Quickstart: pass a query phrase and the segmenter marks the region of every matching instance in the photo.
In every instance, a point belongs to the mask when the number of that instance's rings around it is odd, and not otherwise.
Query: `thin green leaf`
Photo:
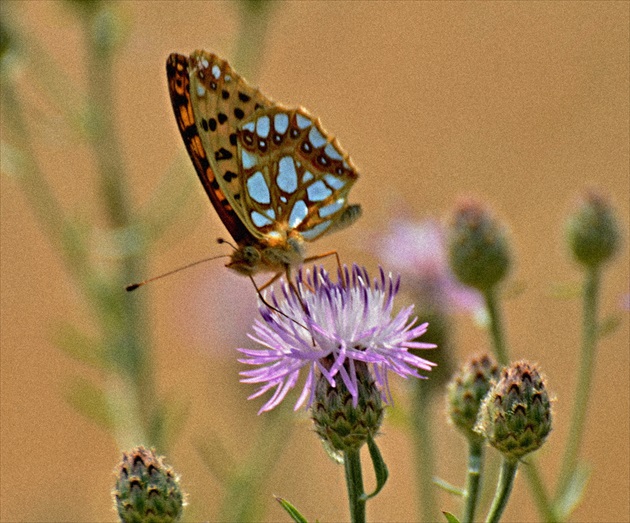
[[[0,157],[2,157],[2,161],[1,172],[5,175],[16,179],[24,175],[25,169],[27,169],[27,162],[25,161],[24,154],[20,149],[4,141],[0,141]]]
[[[458,518],[454,515],[452,513],[445,511],[442,512],[446,519],[448,523],[460,523]]]
[[[275,498],[288,514],[295,523],[308,523],[307,519],[299,512],[297,508],[288,501],[278,496],[274,496]]]
[[[144,207],[139,218],[139,223],[143,224],[147,244],[161,240],[171,228],[177,225],[179,221],[184,220],[192,222],[206,210],[201,199],[191,198],[197,188],[198,183],[188,171],[190,167],[190,162],[187,155],[179,155],[167,168],[161,177],[148,202]],[[167,243],[177,242],[182,239],[179,233]]]
[[[557,299],[568,300],[572,300],[578,298],[582,295],[582,287],[580,283],[576,282],[559,282],[552,285],[551,290],[551,296]]]
[[[157,446],[162,446],[167,449],[173,446],[177,438],[183,429],[190,410],[189,403],[183,401],[178,398],[167,398],[161,402],[156,412],[152,421],[151,431],[154,437],[153,440],[161,443]]]
[[[400,403],[395,403],[393,407],[388,409],[387,421],[388,425],[405,430],[409,429],[411,425],[410,418],[406,410],[400,407]]]
[[[502,293],[502,298],[505,300],[509,300],[514,299],[522,295],[526,291],[527,287],[527,283],[524,281],[512,281],[508,286]]]
[[[568,520],[571,514],[579,504],[582,499],[591,471],[589,466],[584,463],[580,463],[572,477],[563,497],[556,502],[556,511],[561,515],[561,520],[565,521]]]
[[[227,486],[231,479],[237,469],[237,465],[230,452],[224,445],[216,433],[211,431],[204,436],[204,440],[196,443],[195,448],[200,457],[202,462],[209,471],[221,485]]]
[[[73,359],[97,369],[105,370],[111,368],[104,353],[104,348],[100,341],[79,330],[76,326],[65,322],[60,324],[53,334],[53,341],[57,347],[67,355]]]
[[[362,497],[365,500],[375,497],[383,488],[388,478],[389,473],[386,464],[385,464],[379,449],[371,435],[369,436],[367,442],[370,455],[374,469],[377,484],[375,490],[370,494],[363,494]]]
[[[600,340],[610,335],[616,331],[621,324],[622,320],[620,315],[614,314],[616,315],[610,315],[601,322],[598,327],[598,336]]]
[[[464,490],[451,484],[448,482],[438,477],[433,477],[432,482],[437,486],[447,492],[461,497],[464,495]]]
[[[67,402],[75,408],[82,414],[109,432],[113,432],[114,428],[114,421],[111,415],[106,393],[98,386],[84,378],[77,377],[69,384],[64,392],[64,396]]]

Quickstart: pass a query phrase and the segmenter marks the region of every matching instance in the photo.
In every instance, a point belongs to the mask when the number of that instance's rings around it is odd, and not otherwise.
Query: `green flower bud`
[[[172,523],[180,520],[185,502],[183,494],[179,484],[179,478],[172,469],[164,464],[162,457],[156,455],[153,450],[148,450],[141,446],[134,448],[130,453],[123,453],[123,458],[116,470],[117,480],[113,495],[117,511],[121,521],[125,523]]]
[[[467,201],[459,204],[455,211],[454,218],[448,232],[448,253],[450,267],[457,278],[464,284],[481,291],[489,290],[505,278],[509,270],[511,262],[508,241],[503,227],[482,205],[473,201]]]
[[[620,242],[620,233],[617,221],[610,203],[603,197],[594,192],[589,192],[583,197],[582,201],[574,213],[569,217],[566,229],[567,239],[573,255],[578,262],[586,266],[595,267],[609,260],[618,250]]]
[[[448,386],[447,403],[447,409],[450,420],[464,435],[468,440],[478,440],[483,438],[474,430],[482,401],[493,385],[498,381],[500,372],[496,362],[492,357],[485,355],[474,357],[461,368],[453,377]]]
[[[503,370],[499,381],[490,391],[483,401],[475,430],[486,438],[489,443],[511,460],[516,460],[541,447],[551,430],[552,418],[550,399],[546,389],[545,382],[535,366],[525,361],[520,361]]]
[[[357,405],[353,406],[353,399],[342,379],[338,378],[335,387],[331,386],[327,379],[321,374],[316,385],[314,402],[311,407],[311,415],[314,422],[315,428],[325,447],[333,459],[339,460],[338,454],[350,450],[358,449],[367,442],[368,436],[374,437],[380,428],[384,413],[381,395],[366,365],[361,362],[355,362],[358,381],[358,398]]]

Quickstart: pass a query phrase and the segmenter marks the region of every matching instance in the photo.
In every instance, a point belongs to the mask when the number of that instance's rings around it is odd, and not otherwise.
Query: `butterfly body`
[[[348,192],[358,176],[355,167],[336,141],[323,130],[319,121],[302,108],[287,108],[268,99],[259,90],[248,85],[224,60],[204,51],[196,51],[189,57],[172,53],[167,62],[167,72],[171,99],[178,126],[198,175],[214,208],[237,245],[227,266],[239,273],[250,276],[259,272],[284,272],[303,263],[305,256],[305,243],[328,233],[348,226],[360,216],[360,206],[347,204]]]

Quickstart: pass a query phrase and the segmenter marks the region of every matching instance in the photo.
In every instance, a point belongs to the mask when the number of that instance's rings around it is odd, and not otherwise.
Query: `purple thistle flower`
[[[425,378],[417,370],[430,371],[434,363],[409,353],[409,349],[425,349],[436,348],[434,344],[413,341],[426,332],[428,323],[415,326],[416,318],[411,318],[413,306],[408,307],[393,315],[393,300],[398,291],[400,278],[394,279],[380,268],[380,277],[371,282],[366,269],[353,265],[351,272],[345,265],[342,274],[338,274],[338,281],[334,282],[323,268],[315,266],[312,271],[299,271],[296,280],[299,298],[286,281],[281,286],[282,300],[272,292],[270,303],[278,310],[274,310],[261,303],[259,309],[262,318],[255,321],[251,338],[266,348],[254,350],[242,348],[238,350],[247,356],[238,361],[259,368],[241,372],[242,382],[262,384],[249,400],[275,388],[273,395],[258,412],[269,411],[278,405],[296,384],[302,368],[308,369],[305,384],[295,406],[295,411],[306,402],[306,409],[312,405],[318,374],[322,374],[334,388],[337,379],[341,379],[351,394],[355,407],[358,400],[356,362],[364,362],[371,370],[385,400],[391,399],[388,383],[388,371],[393,371],[403,377]]]

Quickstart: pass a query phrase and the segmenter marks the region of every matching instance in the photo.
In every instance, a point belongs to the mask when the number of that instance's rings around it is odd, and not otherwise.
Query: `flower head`
[[[418,370],[430,371],[433,363],[410,353],[409,349],[435,349],[435,345],[413,341],[426,332],[428,324],[415,325],[416,319],[411,317],[413,307],[408,307],[393,315],[393,302],[399,288],[399,279],[380,271],[380,277],[371,282],[366,270],[355,265],[350,270],[345,266],[335,282],[323,268],[315,266],[311,271],[299,270],[295,287],[285,281],[281,287],[282,299],[271,293],[271,309],[262,302],[259,308],[262,319],[256,320],[250,337],[265,348],[256,350],[238,349],[247,356],[239,361],[259,368],[242,372],[242,382],[262,384],[250,399],[275,388],[274,394],[261,408],[261,412],[271,410],[280,403],[297,382],[302,368],[307,372],[306,382],[294,409],[306,403],[307,409],[313,403],[316,381],[321,374],[334,388],[339,378],[348,390],[356,408],[359,396],[356,367],[358,362],[363,362],[370,370],[385,400],[389,399],[388,374],[390,370],[404,377],[422,378]]]
[[[525,455],[541,447],[552,429],[552,419],[551,402],[545,380],[535,365],[525,361],[518,361],[503,369],[499,381],[492,387],[483,400],[474,430],[487,439],[489,443],[503,454],[506,459],[519,460]]]

